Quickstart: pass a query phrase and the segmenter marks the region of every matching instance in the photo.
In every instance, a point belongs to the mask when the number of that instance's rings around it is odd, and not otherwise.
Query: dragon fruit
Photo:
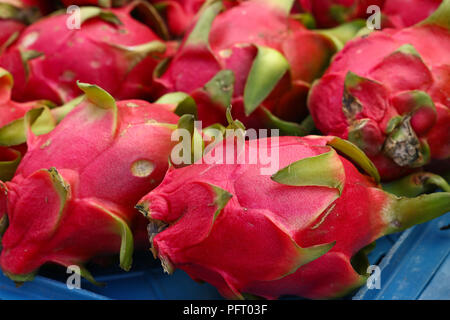
[[[125,7],[116,9],[103,9],[96,7],[80,7],[80,29],[75,28],[76,17],[60,13],[45,18],[28,27],[14,44],[10,46],[0,58],[0,65],[12,73],[16,82],[13,92],[13,98],[18,101],[28,101],[40,99],[50,100],[57,104],[61,104],[79,96],[81,92],[76,85],[76,81],[92,82],[104,88],[117,99],[148,98],[152,97],[152,71],[166,47],[158,35],[147,26],[133,18],[131,14],[139,13],[146,17],[146,21],[162,32],[162,21],[150,4],[139,0]]]
[[[28,111],[35,109],[39,113],[32,125],[33,131],[37,134],[44,134],[53,129],[57,121],[57,117],[54,116],[48,107],[53,107],[48,101],[36,101],[24,103],[19,103],[11,100],[11,91],[13,87],[13,79],[10,73],[6,70],[0,68],[0,180],[5,181],[11,179],[19,163],[22,156],[25,152],[27,147],[22,144],[26,141],[23,119]]]
[[[381,10],[383,27],[391,27],[402,28],[411,26],[425,19],[437,9],[442,0],[299,0],[302,8],[306,11],[312,13],[316,20],[317,26],[322,27],[331,27],[356,19],[365,19],[375,12],[367,12],[368,7],[373,5],[378,6]]]
[[[137,207],[150,221],[148,229],[154,255],[159,258],[165,271],[170,273],[176,268],[182,269],[194,279],[211,283],[227,298],[244,298],[245,294],[272,299],[285,295],[295,295],[308,298],[319,299],[339,297],[360,286],[367,280],[367,253],[371,244],[381,236],[403,230],[441,215],[450,210],[450,193],[433,193],[414,198],[400,198],[379,189],[377,170],[363,152],[349,142],[333,137],[306,136],[302,137],[282,137],[247,141],[243,144],[223,142],[210,151],[208,160],[180,169],[170,170],[161,184],[139,202]],[[279,155],[279,168],[268,165],[264,158],[269,155]],[[220,154],[234,154],[235,164],[223,164]],[[360,173],[353,163],[366,170],[371,176]],[[263,176],[262,169],[269,169]]]
[[[218,123],[226,124],[225,112],[228,106],[233,104],[233,117],[238,118],[249,128],[267,127],[272,115],[287,121],[301,121],[307,113],[306,98],[311,82],[324,71],[336,49],[335,42],[325,35],[308,30],[300,22],[288,17],[293,1],[289,0],[278,1],[272,0],[248,0],[220,13],[224,4],[220,1],[213,2],[205,7],[194,28],[186,36],[180,49],[170,62],[158,67],[155,82],[160,85],[160,94],[179,91],[190,94],[198,104],[198,116],[205,126]]]
[[[96,86],[79,83],[80,89],[86,93],[85,101],[69,113],[52,132],[37,137],[29,133],[28,150],[11,182],[1,183],[0,210],[2,220],[8,219],[8,227],[2,238],[2,250],[0,258],[0,267],[7,276],[18,282],[30,280],[41,265],[50,262],[65,266],[78,265],[83,268],[83,263],[96,256],[120,253],[120,266],[127,271],[130,267],[133,249],[133,230],[136,244],[148,243],[145,237],[145,219],[133,208],[137,201],[156,186],[163,179],[169,164],[168,159],[172,148],[171,135],[176,128],[179,117],[172,112],[175,106],[154,104],[139,100],[128,100],[117,102],[105,91]],[[82,269],[82,274],[89,278],[88,272]]]
[[[2,50],[2,47],[15,40],[23,29],[25,29],[27,25],[35,21],[43,14],[47,13],[47,6],[42,1],[32,0],[0,0],[0,54]]]
[[[450,158],[450,132],[448,128],[450,121],[450,91],[449,87],[450,75],[450,24],[450,1],[446,0],[435,14],[425,21],[415,26],[400,30],[390,29],[372,33],[367,37],[353,41],[335,56],[334,60],[322,79],[310,89],[309,108],[317,128],[326,135],[333,135],[350,140],[364,150],[375,164],[384,180],[395,179],[427,164],[432,160],[444,160]]]

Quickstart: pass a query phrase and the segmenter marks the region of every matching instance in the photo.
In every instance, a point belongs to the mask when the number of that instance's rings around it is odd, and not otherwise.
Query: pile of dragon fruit
[[[30,282],[44,265],[79,266],[83,278],[96,283],[86,264],[102,259],[117,263],[127,272],[132,266],[134,252],[143,251],[159,260],[167,274],[180,268],[194,280],[213,284],[226,299],[256,298],[277,299],[288,294],[313,299],[342,298],[366,283],[369,276],[367,255],[379,238],[433,219],[450,212],[450,0],[82,0],[78,1],[0,0],[0,267],[3,273],[17,283]],[[277,165],[268,166],[267,155],[273,155]],[[262,133],[255,138],[245,136],[249,131]],[[179,149],[182,141],[193,149]]]

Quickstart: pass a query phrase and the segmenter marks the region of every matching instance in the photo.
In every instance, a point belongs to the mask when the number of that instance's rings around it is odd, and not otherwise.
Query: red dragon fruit
[[[217,122],[226,124],[225,112],[228,106],[233,104],[233,116],[244,122],[248,128],[267,127],[268,113],[273,113],[276,117],[290,121],[300,121],[306,114],[306,98],[311,82],[324,71],[336,49],[334,42],[324,35],[310,31],[297,21],[288,17],[293,1],[289,0],[278,1],[272,0],[249,0],[220,13],[223,6],[221,1],[213,2],[203,10],[194,28],[187,34],[181,47],[170,63],[157,69],[161,76],[154,81],[161,85],[161,95],[168,92],[181,91],[189,94],[197,101],[199,119],[207,126]]]
[[[53,129],[57,121],[56,113],[54,116],[49,108],[51,104],[45,101],[36,101],[24,103],[19,103],[11,100],[11,91],[13,87],[13,79],[10,73],[0,67],[0,180],[5,181],[11,179],[26,148],[23,144],[26,140],[25,129],[23,120],[27,112],[34,109],[39,113],[32,125],[33,132],[37,134],[44,134]]]
[[[317,299],[340,297],[367,281],[368,264],[366,254],[369,245],[381,236],[403,230],[441,215],[450,210],[450,193],[436,193],[413,198],[400,198],[381,190],[377,184],[377,170],[358,148],[344,140],[333,137],[308,136],[304,137],[283,137],[246,141],[244,145],[229,143],[219,144],[212,150],[209,162],[169,171],[161,185],[141,200],[137,208],[151,220],[148,229],[154,255],[160,259],[165,270],[170,273],[176,268],[184,270],[195,280],[206,281],[217,287],[226,298],[243,298],[245,294],[272,299],[285,295],[293,295]],[[269,155],[279,155],[279,169],[268,165],[264,158]],[[236,164],[223,164],[220,155],[234,152]],[[348,159],[370,172],[373,177],[360,173]],[[269,169],[271,175],[262,175],[262,169]]]
[[[17,38],[22,30],[26,28],[27,25],[35,21],[43,14],[47,13],[48,11],[47,5],[42,1],[34,0],[0,0],[0,54],[3,46]]]
[[[372,33],[367,37],[353,41],[334,57],[334,61],[321,80],[312,88],[309,99],[309,108],[317,128],[324,134],[338,136],[352,141],[365,151],[375,164],[384,180],[394,179],[428,163],[430,159],[443,160],[450,158],[450,133],[448,129],[450,121],[450,31],[450,1],[446,0],[435,14],[425,21],[415,26],[397,31],[392,29]]]
[[[364,19],[375,13],[367,10],[369,6],[375,5],[379,7],[382,14],[381,20],[383,27],[392,27],[401,28],[411,26],[425,19],[437,9],[442,0],[299,0],[302,8],[306,11],[312,13],[316,20],[317,26],[322,27],[331,27],[356,19]]]
[[[1,184],[2,191],[0,205],[3,221],[7,218],[9,226],[3,236],[0,265],[4,273],[17,282],[31,279],[39,267],[48,262],[64,265],[81,265],[92,257],[120,252],[120,264],[123,269],[129,269],[133,250],[133,230],[137,244],[148,243],[145,237],[145,220],[134,207],[139,199],[160,183],[168,168],[168,160],[173,144],[171,134],[177,127],[178,116],[172,112],[173,106],[152,104],[139,100],[129,100],[117,102],[105,91],[94,85],[78,84],[86,94],[85,102],[71,111],[52,132],[38,137],[30,135],[28,141],[28,151],[17,170],[12,181]]]
[[[118,99],[141,98],[149,98],[152,94],[152,71],[159,59],[154,54],[164,51],[165,46],[157,35],[146,25],[134,19],[130,13],[138,11],[147,18],[149,24],[159,25],[161,19],[148,3],[137,1],[126,7],[115,9],[103,9],[96,7],[81,7],[80,15],[81,29],[75,29],[77,20],[75,14],[71,16],[64,13],[53,15],[41,20],[27,28],[16,42],[8,48],[0,58],[0,65],[12,73],[16,82],[13,92],[13,98],[18,101],[46,99],[60,105],[82,94],[76,84],[77,80],[98,84]]]

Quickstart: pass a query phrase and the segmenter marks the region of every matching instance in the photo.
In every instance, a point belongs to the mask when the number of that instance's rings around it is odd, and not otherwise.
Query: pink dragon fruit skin
[[[152,71],[158,62],[158,52],[163,52],[165,47],[158,35],[147,26],[136,20],[131,15],[132,10],[146,8],[153,14],[157,12],[148,4],[138,1],[125,7],[116,9],[107,9],[88,7],[81,7],[81,29],[69,29],[67,25],[70,16],[62,13],[45,18],[27,28],[16,42],[8,48],[0,58],[0,65],[12,73],[16,82],[12,97],[18,101],[27,101],[41,99],[47,99],[59,105],[81,95],[75,81],[88,81],[104,88],[117,99],[148,98],[152,96]]]
[[[411,26],[425,19],[435,11],[443,0],[298,0],[303,10],[312,13],[315,18],[318,27],[333,27],[348,21],[356,19],[366,19],[375,12],[367,12],[369,6],[378,6],[382,14],[382,27],[389,27],[402,28]]]
[[[0,263],[2,271],[15,281],[29,280],[41,265],[51,262],[65,266],[82,264],[93,257],[120,252],[120,263],[122,268],[129,270],[133,248],[133,230],[136,244],[140,246],[146,243],[144,218],[134,208],[135,203],[162,180],[168,168],[168,160],[172,147],[171,136],[179,117],[173,113],[171,105],[150,104],[140,100],[129,100],[117,102],[105,91],[94,85],[80,84],[80,88],[86,93],[86,100],[78,106],[50,133],[40,136],[30,136],[28,141],[29,149],[11,182],[1,183],[3,191],[0,198],[1,219],[6,214],[9,225],[3,236]]]
[[[232,144],[219,144],[210,153],[235,152],[236,161],[247,159],[239,164],[224,164],[219,160],[169,171],[161,184],[139,202],[137,207],[150,221],[148,229],[154,255],[160,259],[165,271],[170,273],[176,268],[182,269],[194,279],[211,283],[227,298],[243,298],[245,293],[271,299],[286,295],[294,295],[316,299],[333,298],[344,295],[364,283],[367,277],[366,247],[381,236],[401,230],[436,217],[450,210],[450,193],[436,193],[415,198],[398,198],[381,190],[376,182],[379,178],[376,169],[360,150],[350,143],[335,137],[308,136],[303,138],[295,137],[280,137],[278,142],[272,138],[258,140],[258,146],[247,141],[243,150]],[[261,168],[268,168],[258,156],[279,153],[279,168],[274,168],[272,176],[261,174]],[[352,162],[371,173],[373,177],[360,173]],[[252,154],[260,160],[253,162],[249,159]]]
[[[19,34],[26,26],[26,25],[19,21],[11,19],[6,19],[4,20],[0,20],[0,28],[2,31],[0,34],[0,47],[4,45],[14,34]]]
[[[415,25],[429,16],[437,9],[442,2],[442,0],[416,0],[412,1],[404,0],[386,0],[384,5],[382,9],[383,14],[385,14],[387,18],[386,25],[398,28],[403,28]]]
[[[293,1],[286,0],[280,1],[251,0],[240,3],[220,13],[222,8],[220,0],[205,8],[195,26],[186,36],[181,47],[160,77],[154,80],[161,86],[161,95],[168,92],[181,91],[189,94],[197,101],[199,119],[207,126],[217,122],[226,124],[225,111],[229,104],[233,104],[233,115],[250,128],[266,127],[264,109],[283,119],[291,121],[301,121],[306,114],[306,98],[310,83],[324,71],[336,47],[326,36],[309,31],[297,21],[288,17]]]
[[[352,141],[365,151],[374,162],[384,180],[394,179],[426,164],[431,160],[444,160],[450,158],[450,134],[448,128],[450,117],[450,91],[448,86],[450,71],[450,37],[448,20],[439,20],[440,14],[447,19],[450,1],[444,1],[442,7],[426,21],[416,26],[396,31],[391,29],[373,33],[367,37],[353,41],[335,56],[334,60],[322,79],[312,88],[309,98],[309,108],[317,128],[325,134],[338,136]]]

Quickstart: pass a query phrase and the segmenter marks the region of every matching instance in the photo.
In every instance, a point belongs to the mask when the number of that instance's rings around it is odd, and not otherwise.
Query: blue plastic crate
[[[425,224],[417,226],[401,234],[388,236],[378,240],[376,247],[369,256],[370,263],[379,265],[381,270],[381,289],[374,289],[370,290],[366,287],[361,288],[352,298],[359,300],[404,299],[450,299],[450,230],[440,230],[450,224],[450,215],[449,214]],[[141,254],[136,257],[133,269],[127,273],[114,268],[106,269],[94,268],[93,273],[98,281],[106,283],[102,288],[83,281],[81,290],[69,290],[61,279],[68,276],[61,272],[54,274],[47,272],[46,276],[52,276],[54,279],[38,275],[33,282],[29,282],[20,287],[16,287],[14,283],[0,274],[0,299],[152,299],[221,299],[215,288],[207,284],[198,284],[182,271],[177,271],[171,276],[164,274],[158,264],[151,259],[150,254]]]

